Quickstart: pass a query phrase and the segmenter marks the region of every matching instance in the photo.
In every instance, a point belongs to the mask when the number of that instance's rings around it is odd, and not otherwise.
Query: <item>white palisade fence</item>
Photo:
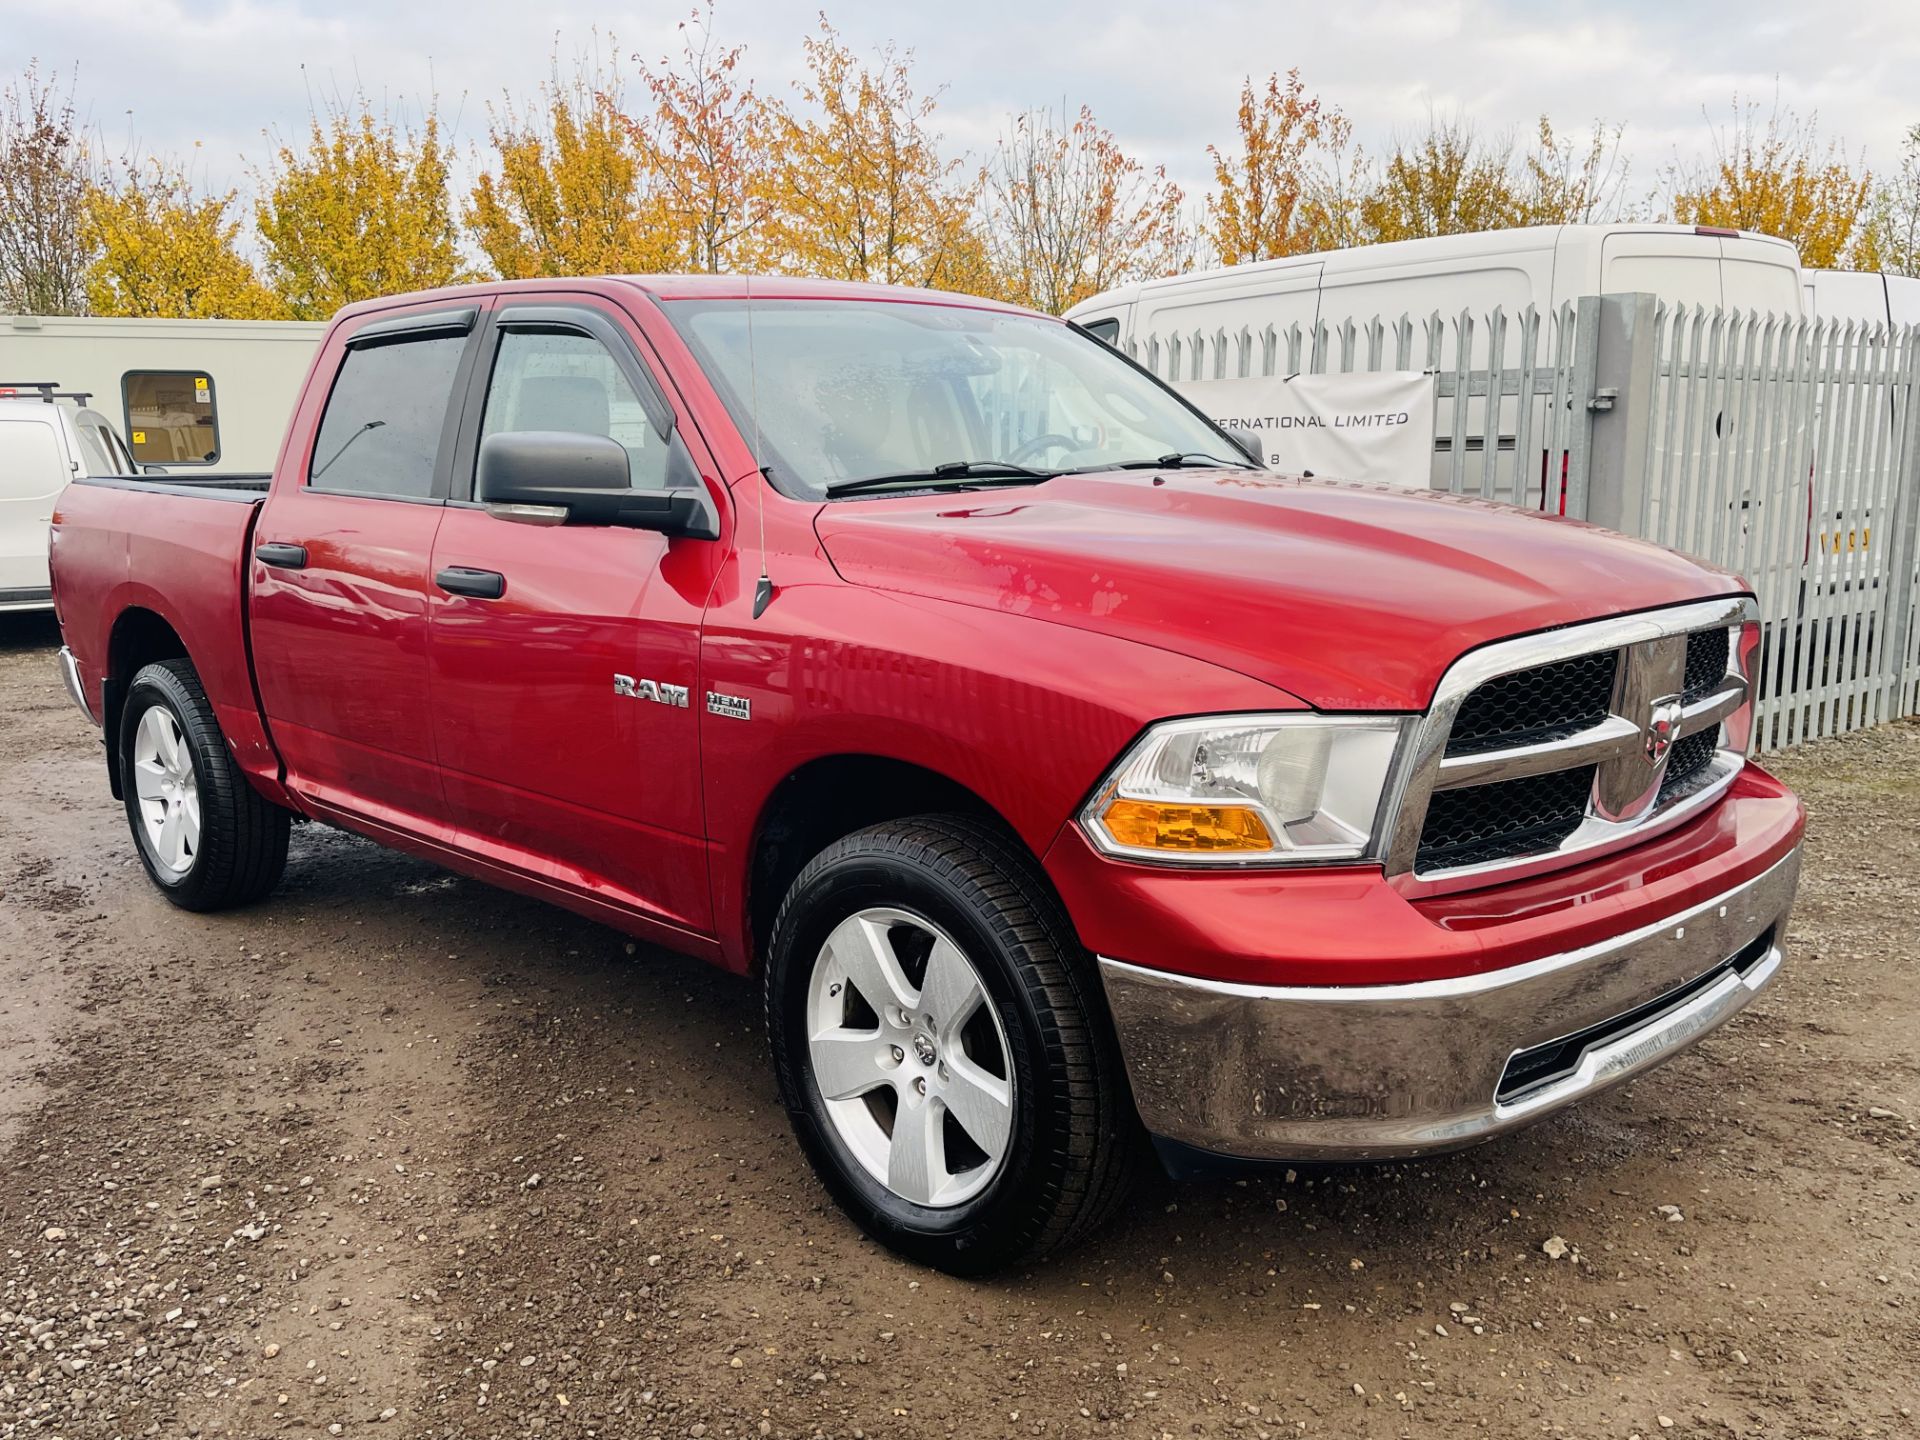
[[[1435,488],[1586,519],[1692,553],[1744,576],[1759,595],[1765,631],[1756,745],[1767,750],[1916,713],[1920,708],[1920,554],[1915,553],[1920,517],[1920,330],[1669,305],[1648,294],[1586,297],[1552,312],[1491,313],[1142,336],[1123,347],[1142,365],[1171,382],[1394,370],[1426,372],[1436,384],[1435,430],[1429,483]]]

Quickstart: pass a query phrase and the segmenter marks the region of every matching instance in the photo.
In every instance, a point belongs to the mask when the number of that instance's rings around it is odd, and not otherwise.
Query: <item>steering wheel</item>
[[[1050,431],[1020,445],[1007,457],[1007,464],[1025,464],[1031,459],[1037,458],[1048,449],[1058,448],[1073,452],[1082,448],[1081,443],[1071,437]]]

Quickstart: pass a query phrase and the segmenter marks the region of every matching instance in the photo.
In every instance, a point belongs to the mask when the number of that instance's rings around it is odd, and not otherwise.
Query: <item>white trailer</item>
[[[0,315],[0,382],[42,382],[91,395],[90,405],[116,422],[137,463],[182,471],[226,473],[271,470],[302,382],[327,323],[217,320],[167,320]]]

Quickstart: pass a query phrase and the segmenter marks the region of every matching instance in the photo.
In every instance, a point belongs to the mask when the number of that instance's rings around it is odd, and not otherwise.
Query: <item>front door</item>
[[[434,758],[427,662],[430,559],[443,515],[458,405],[479,333],[477,304],[448,309],[443,301],[438,309],[379,313],[331,346],[334,376],[325,394],[305,397],[295,432],[316,435],[308,454],[287,453],[256,528],[251,567],[251,637],[262,705],[293,790],[321,807],[412,831],[429,830],[443,821],[444,799]]]
[[[711,930],[698,749],[700,622],[721,546],[713,542],[611,526],[541,526],[501,519],[459,496],[471,493],[472,458],[490,435],[516,431],[562,431],[612,437],[628,450],[630,482],[636,489],[665,487],[674,446],[698,445],[615,306],[591,296],[516,296],[498,312],[477,368],[456,492],[435,539],[429,652],[436,743],[452,819],[469,849],[688,931]]]

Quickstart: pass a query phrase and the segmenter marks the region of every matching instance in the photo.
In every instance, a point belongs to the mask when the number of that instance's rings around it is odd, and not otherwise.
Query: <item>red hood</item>
[[[1017,613],[1188,654],[1272,684],[1320,709],[1424,709],[1444,668],[1462,653],[1492,640],[1584,620],[1740,591],[1737,579],[1677,553],[1587,526],[1442,494],[1200,470],[1060,477],[1035,490],[837,502],[822,507],[815,528],[836,569],[848,582]]]

